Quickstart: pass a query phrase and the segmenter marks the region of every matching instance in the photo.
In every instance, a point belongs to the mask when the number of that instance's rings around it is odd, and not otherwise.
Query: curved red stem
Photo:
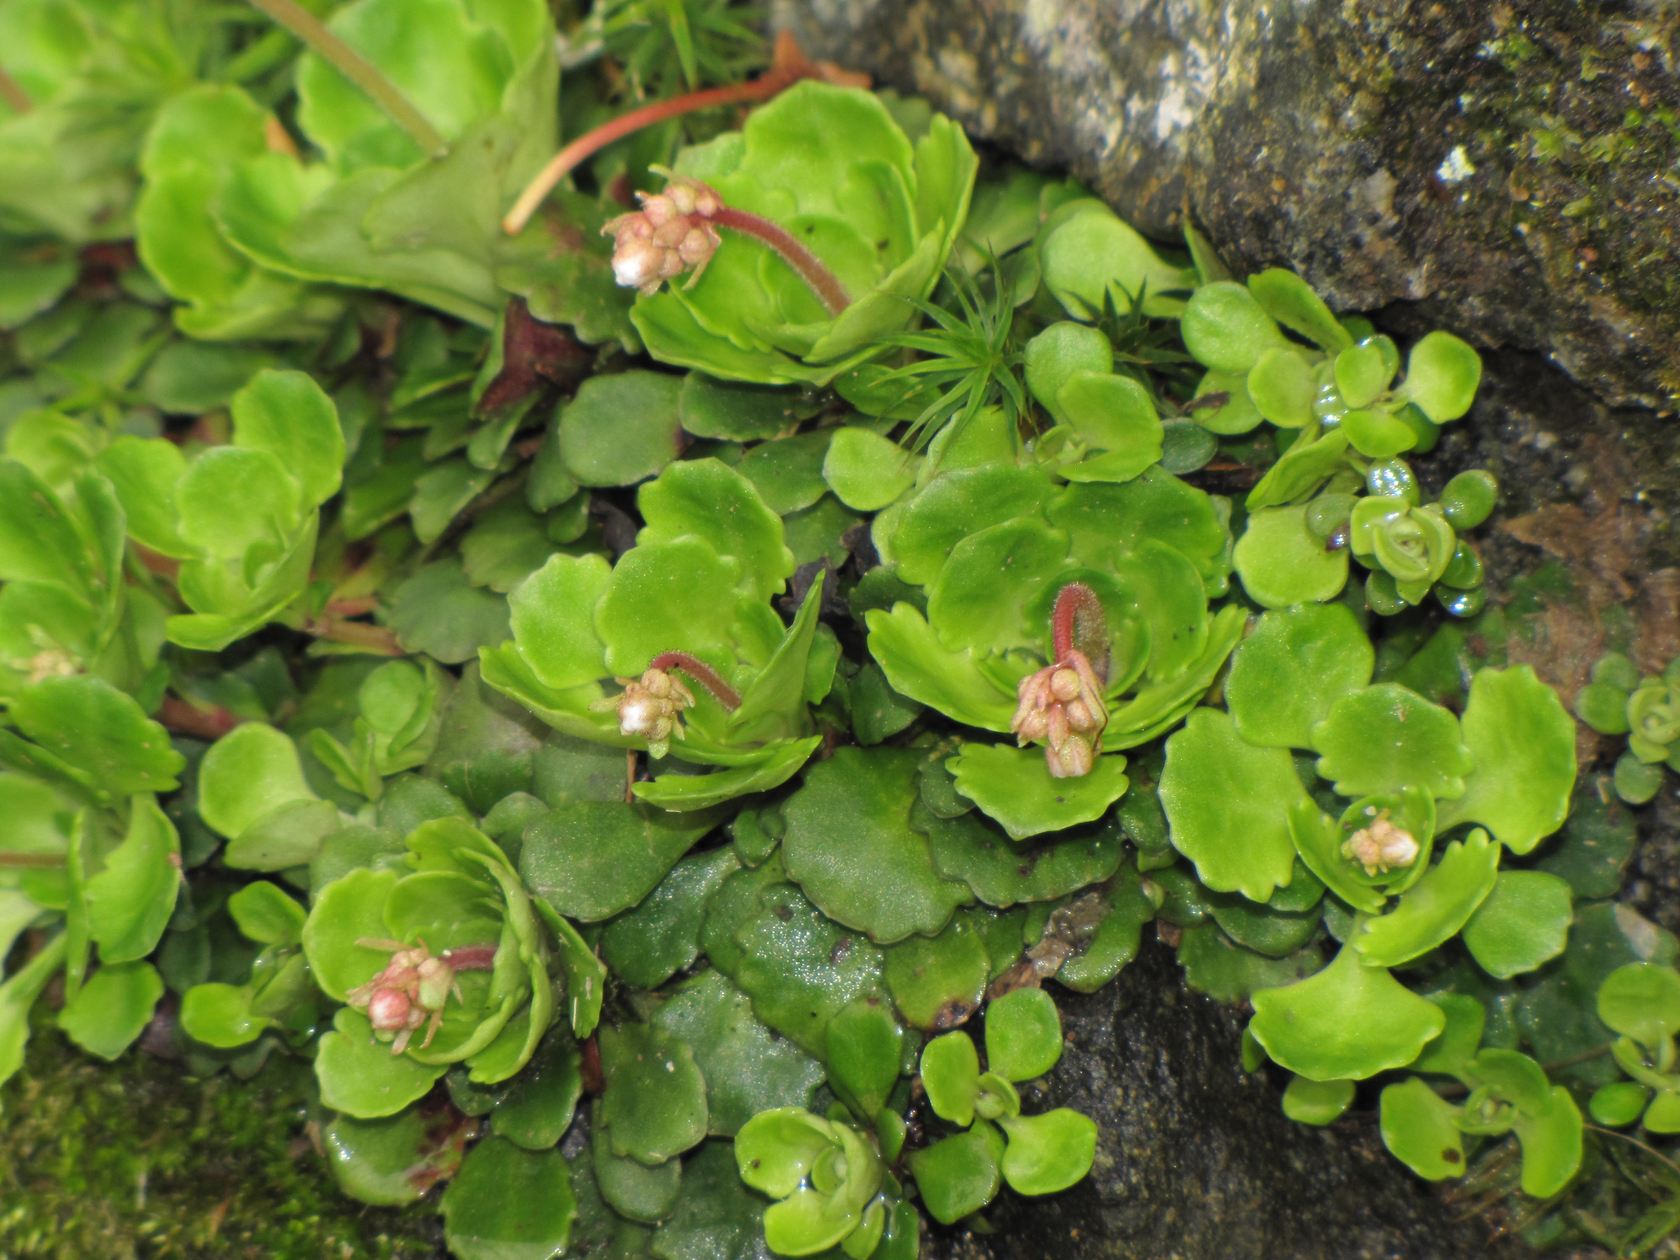
[[[1109,640],[1106,616],[1096,593],[1084,583],[1072,582],[1062,587],[1057,596],[1052,615],[1053,655],[1059,663],[1075,650],[1085,655],[1100,679],[1106,682],[1109,670]]]
[[[664,670],[679,669],[700,684],[721,703],[726,710],[732,711],[740,706],[740,695],[710,667],[690,654],[680,651],[670,651],[657,655],[648,665],[649,670]]]

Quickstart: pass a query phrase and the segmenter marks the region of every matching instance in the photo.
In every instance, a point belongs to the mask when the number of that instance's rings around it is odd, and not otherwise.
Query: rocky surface
[[[1152,940],[1115,983],[1090,996],[1055,993],[1070,1045],[1037,1106],[1071,1105],[1099,1119],[1100,1135],[1094,1175],[1070,1191],[1035,1202],[1005,1194],[987,1216],[997,1232],[988,1236],[964,1233],[937,1238],[931,1254],[944,1260],[1314,1260],[1521,1255],[1519,1247],[1495,1239],[1490,1218],[1456,1214],[1433,1188],[1413,1177],[1382,1149],[1372,1096],[1324,1131],[1297,1124],[1281,1114],[1277,1082],[1241,1072],[1239,1044],[1245,1014],[1184,990],[1171,952]]]
[[[773,0],[773,18],[816,54],[868,70],[884,84],[921,92],[999,146],[1046,167],[1072,169],[1141,229],[1170,240],[1187,212],[1239,270],[1279,264],[1296,268],[1339,308],[1369,310],[1398,304],[1484,344],[1542,351],[1606,401],[1669,408],[1680,394],[1680,276],[1673,264],[1680,227],[1680,78],[1675,75],[1680,12],[1655,0],[1534,0],[1520,4],[1402,0],[1380,5],[1323,0]]]

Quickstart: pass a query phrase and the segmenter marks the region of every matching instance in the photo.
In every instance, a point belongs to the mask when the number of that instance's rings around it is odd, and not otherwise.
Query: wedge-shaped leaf
[[[1466,776],[1464,795],[1443,805],[1440,825],[1443,830],[1466,820],[1481,823],[1514,854],[1525,854],[1562,825],[1569,812],[1576,772],[1574,723],[1555,692],[1524,665],[1502,670],[1482,668],[1472,679],[1461,726],[1473,769]]]
[[[1445,1026],[1445,1017],[1437,1005],[1411,992],[1383,968],[1364,965],[1356,949],[1344,946],[1333,962],[1318,974],[1284,987],[1259,991],[1251,997],[1255,1012],[1247,1028],[1275,1062],[1310,1080],[1361,1079],[1410,1063]]]
[[[973,1123],[974,1103],[979,1091],[979,1059],[972,1039],[966,1032],[956,1031],[933,1038],[923,1049],[920,1065],[921,1078],[931,1106],[940,1117],[954,1124],[965,1127]]]
[[[865,998],[845,1007],[830,1020],[826,1030],[826,1059],[830,1084],[860,1119],[871,1120],[885,1104],[898,1079],[904,1030],[885,1003]],[[889,982],[891,973],[891,958],[889,954]]]
[[[979,1006],[991,969],[986,944],[971,922],[959,913],[936,937],[912,936],[885,949],[887,987],[900,1014],[912,1026],[928,1030],[951,1026]]]
[[[1643,1046],[1655,1048],[1680,1031],[1680,974],[1670,967],[1648,962],[1635,962],[1618,967],[1603,980],[1596,997],[1596,1009],[1600,1020],[1613,1031],[1632,1038]]]
[[[235,395],[231,404],[234,443],[240,448],[271,454],[300,487],[305,508],[322,504],[339,490],[346,451],[336,406],[307,373],[296,371],[263,370]]]
[[[607,924],[599,937],[602,959],[623,982],[637,988],[654,989],[694,961],[698,954],[701,925],[711,894],[742,865],[731,848],[725,847],[689,856],[678,863],[642,901]]]
[[[378,1206],[402,1206],[417,1201],[430,1186],[453,1175],[462,1162],[463,1129],[442,1127],[429,1122],[419,1109],[411,1109],[381,1120],[359,1120],[346,1116],[336,1116],[325,1126],[322,1137],[328,1163],[341,1190],[356,1200]]]
[[[1023,902],[1052,900],[1114,876],[1123,852],[1125,835],[1113,819],[1028,844],[1010,843],[1000,829],[972,811],[950,818],[939,818],[929,811],[915,810],[911,824],[930,839],[935,867],[944,878],[966,882],[979,900],[1002,909]]]
[[[1035,1079],[1050,1071],[1060,1059],[1062,1051],[1062,1029],[1054,1001],[1044,990],[1030,987],[1015,990],[990,1002],[986,1009],[985,1036],[988,1068],[1012,1083]]]
[[[168,792],[176,787],[185,759],[171,747],[166,729],[146,716],[133,698],[100,679],[86,675],[47,677],[24,689],[11,703],[9,717],[29,743],[12,735],[0,740],[0,762],[25,771],[72,782],[102,802],[142,793]]]
[[[1464,943],[1480,966],[1499,980],[1531,972],[1564,952],[1573,915],[1573,900],[1569,884],[1554,874],[1527,870],[1501,872],[1490,893],[1464,927]]]
[[[1068,1188],[1086,1176],[1094,1160],[1098,1127],[1091,1118],[1069,1108],[1057,1108],[1046,1113],[1000,1118],[999,1123],[1009,1139],[999,1167],[1007,1183],[1020,1194],[1032,1195],[1052,1194]]]
[[[1462,1134],[1455,1121],[1460,1109],[1445,1100],[1421,1078],[1411,1077],[1405,1081],[1385,1087],[1380,1099],[1380,1125],[1384,1143],[1391,1153],[1419,1176],[1430,1181],[1462,1176],[1466,1170]]]
[[[994,1132],[982,1126],[940,1140],[909,1155],[909,1165],[925,1207],[934,1218],[944,1224],[952,1224],[983,1208],[994,1199],[1001,1185],[1000,1141]]]
[[[1254,510],[1233,552],[1233,561],[1247,594],[1263,607],[1277,609],[1303,603],[1325,602],[1334,598],[1346,584],[1348,569],[1347,550],[1330,550],[1307,528],[1304,506],[1268,506]]]
[[[1563,1085],[1552,1085],[1549,1092],[1549,1105],[1538,1111],[1519,1111],[1514,1126],[1523,1154],[1520,1184],[1525,1194],[1540,1199],[1550,1198],[1564,1188],[1579,1170],[1582,1158],[1583,1124],[1579,1108],[1569,1090]]]
[[[1287,819],[1305,794],[1288,753],[1281,749],[1254,747],[1241,737],[1233,720],[1225,712],[1204,708],[1192,713],[1185,726],[1166,741],[1167,761],[1160,782],[1160,797],[1167,816],[1172,844],[1195,864],[1202,883],[1217,891],[1239,891],[1252,900],[1264,902],[1291,877],[1296,857]]]
[[[677,462],[638,492],[637,502],[645,523],[636,540],[640,546],[693,538],[708,544],[717,555],[737,565],[737,581],[743,593],[762,600],[780,592],[794,568],[793,557],[783,544],[781,520],[766,504],[750,480],[718,460],[704,459]]]
[[[1479,828],[1464,840],[1448,845],[1440,860],[1400,898],[1397,907],[1380,917],[1365,920],[1354,932],[1352,943],[1368,966],[1394,967],[1408,962],[1443,944],[1462,929],[1495,888],[1501,849]]]
[[[207,752],[199,769],[199,815],[210,828],[231,839],[237,838],[263,819],[296,802],[318,800],[304,778],[297,748],[289,736],[263,723],[245,723],[223,737]]]
[[[617,374],[592,376],[580,386],[575,397],[561,408],[557,419],[558,449],[562,464],[585,486],[628,486],[654,476],[673,462],[681,448],[676,406],[682,378],[662,373],[635,369]]]

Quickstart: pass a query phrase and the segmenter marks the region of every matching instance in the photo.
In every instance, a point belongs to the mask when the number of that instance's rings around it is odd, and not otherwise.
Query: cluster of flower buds
[[[399,943],[363,939],[358,945],[395,951],[389,964],[368,982],[346,993],[346,1004],[365,1013],[377,1036],[393,1036],[392,1053],[401,1055],[415,1032],[424,1024],[428,1028],[419,1048],[428,1047],[441,1021],[443,1011],[451,992],[460,1000],[455,968],[447,950],[442,956],[434,956],[423,942],[412,948]]]
[[[613,269],[617,283],[651,296],[665,282],[693,269],[688,285],[695,284],[721,242],[713,221],[723,206],[715,190],[697,181],[674,176],[664,192],[656,194],[638,193],[639,210],[619,216],[605,224],[602,231],[614,237]]]
[[[1020,746],[1043,740],[1050,774],[1058,779],[1087,775],[1094,765],[1102,732],[1108,719],[1101,681],[1084,653],[1073,648],[1058,661],[1021,680],[1018,686],[1018,706],[1010,724]]]
[[[622,736],[646,738],[650,756],[657,758],[665,756],[672,738],[682,738],[684,734],[680,721],[681,713],[695,704],[695,698],[692,692],[666,668],[649,667],[638,680],[618,677],[617,682],[626,688],[621,695],[599,702],[598,707],[616,709]]]
[[[1385,814],[1379,816],[1368,826],[1352,833],[1341,847],[1342,856],[1358,862],[1369,876],[1384,874],[1392,870],[1411,866],[1418,856],[1420,848],[1415,838],[1408,832],[1394,823]]]

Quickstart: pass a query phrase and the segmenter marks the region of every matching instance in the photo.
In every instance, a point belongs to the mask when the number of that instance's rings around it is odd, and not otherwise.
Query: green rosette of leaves
[[[1122,752],[1172,729],[1197,705],[1240,637],[1246,615],[1233,606],[1215,612],[1209,604],[1229,588],[1229,534],[1212,497],[1155,466],[1122,483],[1059,484],[1043,467],[988,463],[944,472],[877,518],[874,541],[906,596],[866,613],[869,649],[895,690],[978,730],[1009,734],[1017,712],[1019,685],[1053,657],[1051,614],[1060,592],[1072,582],[1087,586],[1103,609],[1107,641],[1086,654],[1109,657],[1103,697],[1108,712],[1095,765],[1083,777],[1052,779],[1042,749],[979,741],[967,743],[952,765],[958,788],[1018,839],[1098,818],[1127,788]]]
[[[909,1155],[908,1164],[928,1212],[943,1224],[952,1224],[985,1208],[1006,1181],[1018,1193],[1034,1196],[1061,1192],[1084,1178],[1090,1171],[1096,1151],[1097,1125],[1088,1116],[1065,1107],[1038,1114],[1024,1114],[1017,1085],[1043,1076],[1055,1066],[1062,1054],[1062,1027],[1053,999],[1040,988],[1015,990],[987,1004],[985,1030],[986,1068],[982,1071],[974,1041],[964,1032],[951,1032],[932,1039],[924,1048],[920,1063],[921,1081],[935,1115],[956,1131]]]
[[[499,229],[499,214],[555,147],[558,75],[553,24],[543,0],[357,0],[333,11],[326,24],[421,116],[406,126],[319,55],[307,52],[296,65],[297,124],[318,157],[308,159],[283,151],[250,152],[250,105],[236,102],[211,134],[227,158],[196,176],[191,206],[196,215],[206,203],[218,232],[233,251],[278,278],[380,289],[489,328],[506,299],[496,277],[506,246]],[[177,187],[182,163],[154,138],[147,175],[154,188]],[[182,294],[212,307],[222,295],[210,276],[198,275]],[[292,327],[320,308],[293,305]],[[231,331],[236,327],[230,311],[210,326]],[[151,238],[156,252],[169,228],[160,222]],[[528,231],[549,240],[545,218]],[[195,195],[215,183],[207,198]]]
[[[734,1153],[742,1181],[776,1201],[764,1213],[765,1241],[771,1251],[784,1256],[807,1256],[838,1246],[848,1257],[863,1260],[877,1249],[887,1221],[887,1200],[880,1194],[885,1178],[885,1164],[871,1139],[845,1121],[825,1119],[801,1108],[785,1107],[757,1113],[735,1134]]]
[[[1615,763],[1613,781],[1619,797],[1632,804],[1645,804],[1657,794],[1664,779],[1664,767],[1680,773],[1680,657],[1670,662],[1661,675],[1641,676],[1635,663],[1623,653],[1609,653],[1594,664],[1589,683],[1578,692],[1574,705],[1576,715],[1599,734],[1627,736],[1627,747]]]
[[[715,459],[675,462],[637,493],[643,524],[635,545],[614,564],[599,554],[556,555],[510,594],[512,641],[480,651],[484,682],[515,699],[557,730],[595,742],[652,752],[690,765],[714,767],[711,773],[666,773],[634,786],[637,798],[669,811],[697,810],[779,785],[792,776],[820,744],[808,711],[832,686],[839,645],[818,621],[822,582],[813,583],[789,626],[771,605],[795,567],[778,518],[745,477]],[[692,699],[663,740],[635,731],[627,710],[631,689],[659,659],[674,652],[690,659],[671,671]]]
[[[344,1004],[317,1048],[315,1067],[325,1105],[362,1119],[393,1115],[424,1094],[452,1064],[464,1064],[473,1083],[492,1084],[509,1079],[527,1063],[556,1015],[554,954],[541,912],[501,848],[460,819],[425,822],[408,837],[406,868],[361,868],[322,887],[302,928],[302,949],[319,987]]]
[[[884,350],[882,339],[909,326],[935,285],[966,218],[978,163],[961,129],[947,117],[902,105],[892,109],[872,93],[807,80],[753,112],[743,129],[682,151],[676,172],[712,186],[728,207],[763,216],[790,233],[839,279],[852,302],[832,317],[795,271],[762,243],[730,231],[692,287],[677,286],[637,300],[631,317],[650,355],[720,377],[769,384],[822,384]]]
[[[0,977],[0,1082],[21,1068],[32,1006],[51,980],[61,976],[63,1000],[56,1023],[73,1042],[102,1059],[116,1059],[140,1036],[164,991],[163,979],[148,959],[164,936],[181,886],[181,846],[175,827],[158,803],[156,794],[175,790],[185,763],[161,726],[148,718],[132,697],[87,674],[40,678],[12,699],[0,719],[0,969],[26,930],[39,931],[40,946]]]

